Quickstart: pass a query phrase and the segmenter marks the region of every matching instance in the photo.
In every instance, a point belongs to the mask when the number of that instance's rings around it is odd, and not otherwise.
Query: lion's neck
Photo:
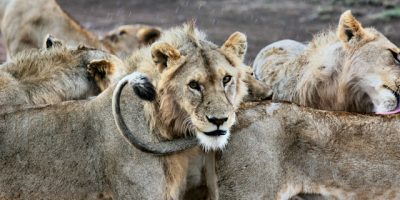
[[[61,21],[57,22],[62,24],[61,29],[57,34],[57,37],[64,38],[61,36],[65,36],[65,37],[69,42],[74,41],[78,43],[74,45],[78,45],[81,43],[96,48],[107,50],[111,53],[114,53],[114,50],[110,45],[104,44],[98,39],[98,36],[83,26],[76,20],[67,12],[60,7],[57,3],[55,3],[54,7],[58,10],[58,14],[63,21]]]
[[[145,104],[145,108],[148,115],[147,117],[149,121],[150,127],[157,136],[164,139],[171,139],[176,138],[183,137],[189,134],[193,133],[191,122],[187,113],[177,104],[173,98],[172,92],[165,94],[161,93],[158,93],[158,99],[154,102]]]

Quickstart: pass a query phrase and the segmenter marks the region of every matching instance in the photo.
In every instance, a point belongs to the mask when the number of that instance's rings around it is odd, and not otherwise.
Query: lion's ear
[[[153,61],[156,65],[159,71],[161,72],[167,67],[172,65],[181,59],[182,55],[181,55],[179,50],[167,43],[163,42],[157,42],[152,45],[151,50]]]
[[[96,59],[91,61],[90,61],[87,67],[88,71],[92,76],[97,77],[105,77],[110,70],[112,70],[113,66],[111,62],[107,60],[103,59]]]
[[[338,36],[341,41],[346,44],[352,40],[356,40],[359,41],[370,38],[371,36],[364,29],[361,24],[352,14],[350,10],[347,10],[341,15],[338,26],[337,33]]]
[[[228,57],[232,57],[233,56],[240,59],[238,60],[241,62],[243,62],[247,49],[247,39],[245,34],[238,32],[236,32],[232,34],[222,46],[221,49],[225,52]]]
[[[55,47],[59,47],[63,46],[63,43],[61,41],[49,34],[47,34],[45,38],[43,46],[45,47],[43,48],[49,49]]]
[[[272,87],[271,87],[267,85],[263,82],[259,80],[256,79],[252,74],[253,73],[246,73],[245,76],[244,82],[247,84],[248,88],[248,94],[245,96],[244,101],[260,101],[270,99],[272,99],[272,96],[273,92]]]
[[[140,42],[146,45],[152,44],[153,43],[161,36],[161,32],[160,29],[152,27],[142,27],[137,31],[136,36]]]
[[[109,60],[103,59],[96,59],[91,61],[90,61],[88,65],[87,66],[87,70],[90,75],[94,78],[101,90],[105,90],[109,83],[109,77],[113,74],[116,69],[114,65]]]

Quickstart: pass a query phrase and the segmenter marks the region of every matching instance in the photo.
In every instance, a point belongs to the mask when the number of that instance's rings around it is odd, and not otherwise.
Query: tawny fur
[[[49,34],[61,39],[67,44],[74,47],[80,44],[84,44],[96,48],[104,50],[122,57],[125,57],[141,46],[149,44],[158,38],[160,34],[160,29],[156,27],[141,25],[128,25],[119,27],[107,34],[104,38],[100,39],[95,33],[91,32],[82,26],[62,9],[55,0],[37,0],[33,1],[17,0],[0,0],[0,16],[3,10],[3,15],[1,24],[1,28],[3,39],[7,48],[8,58],[12,58],[16,54],[25,49],[40,48],[44,37]]]
[[[156,103],[146,103],[145,108],[153,132],[159,137],[165,139],[171,139],[189,134],[194,134],[199,137],[204,131],[214,131],[216,126],[206,120],[208,116],[222,117],[227,116],[227,120],[221,127],[228,130],[235,121],[235,113],[247,91],[252,85],[245,84],[245,80],[250,79],[242,63],[247,46],[246,37],[240,33],[234,33],[221,48],[205,39],[205,34],[196,29],[193,24],[189,23],[183,27],[173,28],[164,32],[158,41],[151,46],[135,52],[128,61],[129,71],[136,70],[147,74],[151,79],[157,90],[157,98]],[[192,158],[203,155],[197,148],[186,152],[170,156],[165,158],[167,183],[166,194],[166,199],[178,199],[182,197],[188,169],[188,164]],[[191,81],[195,81],[199,83],[201,91],[188,88]],[[226,141],[219,147],[199,141],[207,149],[213,149],[222,148]],[[223,86],[222,80],[228,74],[233,77],[227,86]],[[215,136],[212,140],[223,136]],[[218,191],[212,193],[218,196]],[[217,179],[211,177],[213,181]],[[216,183],[210,185],[216,186]]]
[[[238,117],[239,123],[232,128],[233,134],[232,139],[224,152],[218,155],[217,173],[220,178],[219,182],[221,199],[266,199],[287,200],[299,193],[322,194],[326,200],[371,200],[380,199],[395,200],[400,198],[400,176],[398,172],[400,167],[400,150],[399,146],[400,138],[398,131],[400,127],[398,116],[379,116],[340,112],[324,111],[298,106],[294,104],[264,102],[256,105],[251,104],[241,108]]]
[[[244,105],[237,114],[239,122],[232,129],[233,134],[229,145],[217,157],[217,169],[221,199],[275,199],[279,197],[290,197],[300,192],[309,193],[322,193],[330,199],[348,200],[383,199],[393,200],[399,199],[400,177],[398,170],[400,166],[399,131],[400,124],[397,116],[373,116],[316,110],[297,106],[293,104],[264,102],[256,105]],[[0,182],[0,198],[7,199],[95,199],[109,195],[114,199],[162,199],[167,178],[161,157],[141,152],[128,143],[118,131],[112,116],[111,100],[114,88],[110,87],[103,93],[92,100],[72,101],[51,105],[25,108],[6,114],[0,108],[0,134],[1,138],[0,171],[2,175]],[[131,88],[126,87],[122,93],[121,108],[131,130],[149,141],[153,141],[145,117],[142,101],[132,93]]]
[[[294,41],[286,40],[274,43],[263,49],[258,55],[254,63],[257,78],[263,81],[272,87],[274,92],[273,99],[294,102],[301,105],[322,109],[361,112],[383,112],[393,110],[400,104],[393,93],[399,92],[400,74],[400,68],[392,53],[399,54],[400,50],[379,32],[372,28],[363,28],[359,22],[347,10],[342,16],[337,31],[329,30],[316,35],[312,41],[306,46]]]
[[[119,132],[113,119],[112,108],[112,96],[114,87],[110,87],[106,91],[89,100],[70,101],[48,105],[30,105],[18,106],[10,112],[0,107],[0,136],[1,140],[0,151],[0,199],[15,200],[55,199],[60,200],[82,199],[93,200],[120,199],[147,200],[162,199],[165,185],[165,179],[163,170],[162,157],[144,153],[129,144]],[[144,116],[142,100],[134,95],[131,87],[126,87],[121,98],[121,107],[127,123],[134,132],[149,141],[152,139]]]
[[[134,25],[123,25],[118,27],[113,30],[109,31],[105,36],[101,38],[100,42],[109,48],[107,49],[113,49],[119,57],[123,58],[128,57],[136,50],[143,47],[151,44],[159,38],[161,34],[161,28],[142,24],[136,24]]]
[[[0,66],[0,105],[35,104],[50,104],[70,100],[84,99],[88,97],[96,95],[123,75],[124,66],[122,61],[116,57],[112,55],[99,50],[88,48],[82,46],[76,49],[69,49],[64,46],[59,46],[48,49],[32,50],[24,51],[16,55],[14,59]],[[98,72],[105,68],[110,69],[108,73]],[[102,65],[93,65],[94,63],[102,61]],[[100,73],[102,78],[95,77]]]

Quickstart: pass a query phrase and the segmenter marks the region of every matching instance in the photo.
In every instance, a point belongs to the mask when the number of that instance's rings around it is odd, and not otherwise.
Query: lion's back
[[[257,55],[253,65],[256,78],[264,82],[268,85],[274,85],[280,80],[286,77],[285,70],[285,64],[289,61],[295,58],[301,54],[304,50],[306,46],[303,44],[293,40],[280,40],[282,41],[275,42],[263,48]]]
[[[44,39],[47,34],[50,34],[64,41],[71,46],[76,46],[83,43],[96,47],[100,47],[99,42],[96,37],[93,36],[82,28],[80,25],[64,12],[54,0],[38,0],[34,1],[14,0],[8,5],[1,23],[1,29],[8,51],[9,57],[11,57],[25,49],[39,48],[42,46]]]

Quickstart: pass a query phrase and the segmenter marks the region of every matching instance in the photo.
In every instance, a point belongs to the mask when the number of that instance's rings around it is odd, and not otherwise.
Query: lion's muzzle
[[[211,123],[217,126],[218,127],[224,124],[228,119],[227,117],[223,118],[208,117],[207,115],[207,120]]]

